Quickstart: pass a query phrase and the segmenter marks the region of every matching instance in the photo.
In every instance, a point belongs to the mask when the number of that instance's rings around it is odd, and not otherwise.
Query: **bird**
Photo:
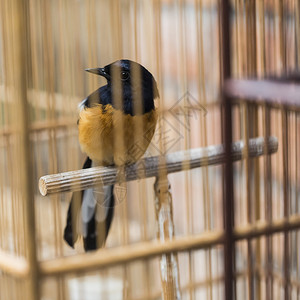
[[[81,149],[87,156],[82,169],[98,166],[114,166],[119,167],[134,163],[143,156],[154,134],[157,121],[157,109],[154,101],[159,98],[157,83],[153,76],[145,67],[138,63],[127,59],[121,59],[103,67],[89,69],[85,71],[104,77],[108,81],[106,85],[100,87],[86,98],[79,104],[78,137]],[[114,185],[100,186],[73,193],[67,213],[66,225],[64,231],[64,238],[68,245],[74,248],[75,243],[81,235],[85,251],[91,251],[103,247],[106,241],[113,217],[115,200],[113,191]]]

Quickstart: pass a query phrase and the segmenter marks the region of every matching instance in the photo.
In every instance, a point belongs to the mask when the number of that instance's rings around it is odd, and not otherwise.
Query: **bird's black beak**
[[[85,71],[95,74],[105,77],[108,81],[110,79],[110,75],[107,73],[106,72],[104,68],[93,68],[89,69],[86,69]]]

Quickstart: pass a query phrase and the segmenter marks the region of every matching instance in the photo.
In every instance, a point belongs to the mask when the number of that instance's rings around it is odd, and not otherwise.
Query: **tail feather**
[[[83,190],[79,192],[74,192],[72,196],[71,201],[68,208],[66,226],[64,230],[64,238],[67,243],[74,249],[74,245],[78,238],[78,234],[79,232],[77,222],[79,215],[81,207],[83,194]],[[83,169],[90,168],[91,168],[92,164],[91,160],[88,156],[83,166]]]
[[[78,238],[78,227],[76,223],[75,223],[78,218],[78,217],[80,210],[82,199],[82,192],[74,192],[71,199],[68,210],[67,215],[66,225],[64,231],[64,238],[68,245],[74,248],[74,245]],[[73,227],[75,227],[74,229],[73,231]]]
[[[95,203],[94,211],[90,219],[85,223],[83,220],[83,229],[84,233],[83,235],[84,247],[86,251],[94,250],[103,246],[104,246],[109,231],[113,216],[114,212],[114,205],[113,184],[105,189],[105,197],[106,201],[104,201],[100,206],[99,203]]]
[[[68,209],[67,216],[66,226],[64,230],[64,239],[70,246],[74,248],[74,245],[77,240],[79,235],[83,234],[84,247],[86,251],[94,250],[104,245],[107,237],[112,220],[114,211],[114,204],[113,185],[105,187],[100,189],[105,193],[101,198],[99,195],[99,189],[96,188],[78,192],[74,192]],[[83,169],[92,167],[92,162],[88,157],[84,164]],[[99,197],[102,199],[100,203]]]

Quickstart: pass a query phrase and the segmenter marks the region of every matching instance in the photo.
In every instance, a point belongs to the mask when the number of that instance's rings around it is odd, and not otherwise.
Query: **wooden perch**
[[[222,164],[225,159],[225,153],[223,145],[215,145],[202,148],[192,149],[173,153],[162,156],[156,156],[144,158],[136,163],[125,167],[125,173],[124,180],[127,181],[151,177],[157,177],[163,169],[168,173],[172,173],[204,166]],[[117,179],[117,173],[118,169],[114,167],[96,167],[85,169],[44,176],[39,179],[39,187],[40,193],[44,196],[50,194],[72,191],[77,191],[89,188],[100,184],[109,185],[116,183]],[[267,154],[271,154],[276,152],[278,148],[278,138],[270,136],[266,145],[264,137],[260,137],[249,140],[248,149],[249,157],[255,157]],[[247,150],[244,141],[239,141],[232,144],[232,161],[237,161],[242,159],[243,155],[247,155]]]

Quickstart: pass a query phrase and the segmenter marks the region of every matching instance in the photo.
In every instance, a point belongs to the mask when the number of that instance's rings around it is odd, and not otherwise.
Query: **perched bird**
[[[154,134],[157,118],[154,101],[159,95],[155,79],[149,71],[138,63],[128,60],[119,60],[102,68],[88,69],[86,71],[105,77],[107,81],[106,85],[99,88],[80,103],[79,107],[80,111],[78,123],[79,141],[82,150],[88,156],[82,168],[88,168],[96,166],[122,166],[136,162],[145,152]],[[72,248],[80,235],[83,236],[84,247],[86,251],[97,249],[105,244],[113,216],[114,204],[113,186],[101,186],[78,192],[74,192],[68,209],[66,226],[64,232],[64,239]]]

